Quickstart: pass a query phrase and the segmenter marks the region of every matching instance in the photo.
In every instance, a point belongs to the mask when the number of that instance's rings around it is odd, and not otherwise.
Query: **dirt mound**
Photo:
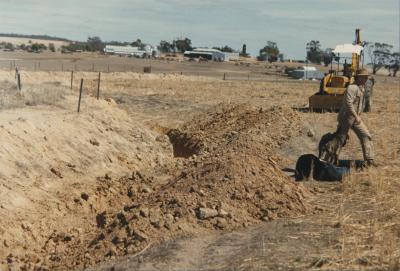
[[[286,108],[258,109],[243,105],[237,106],[220,106],[212,112],[199,116],[179,130],[173,130],[168,133],[174,146],[176,157],[188,157],[182,160],[182,166],[175,176],[162,184],[155,182],[152,176],[145,176],[139,172],[117,180],[112,180],[105,177],[99,179],[95,197],[96,201],[84,194],[78,203],[92,209],[94,220],[88,223],[94,224],[93,232],[84,235],[73,232],[55,232],[43,248],[49,256],[40,264],[55,269],[86,267],[114,257],[135,253],[150,245],[176,236],[197,235],[216,230],[231,230],[280,217],[297,216],[305,213],[309,207],[303,201],[307,191],[282,173],[278,166],[279,157],[274,154],[274,150],[287,139],[298,133],[299,116],[291,110]],[[114,206],[122,206],[119,212],[108,211],[105,203]],[[99,205],[99,198],[104,203]]]

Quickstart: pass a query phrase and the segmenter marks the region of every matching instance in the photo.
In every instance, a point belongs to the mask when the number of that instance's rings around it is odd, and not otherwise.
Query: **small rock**
[[[221,208],[218,212],[218,216],[223,217],[228,217],[229,215],[230,214],[226,211],[222,209]]]
[[[106,98],[105,101],[110,105],[116,105],[117,104],[115,100],[111,98]]]
[[[116,256],[117,254],[116,248],[115,247],[111,247],[109,251],[107,252],[105,256],[107,257]]]
[[[89,196],[86,192],[82,192],[81,194],[81,198],[86,201],[88,201],[89,197]]]
[[[116,236],[110,241],[115,245],[116,245],[120,243],[121,243],[121,239],[117,236]]]
[[[21,225],[22,229],[24,229],[26,231],[31,231],[31,225],[27,223],[22,223]]]
[[[167,214],[166,217],[166,221],[173,223],[174,221],[174,216],[171,214]]]
[[[127,193],[128,197],[132,198],[133,197],[134,197],[136,193],[134,188],[133,187],[129,187],[131,188],[128,188],[128,192]]]
[[[96,217],[97,227],[100,228],[105,228],[106,224],[106,213],[104,210],[104,212],[97,214]]]
[[[123,212],[119,212],[117,215],[117,218],[122,226],[124,226],[128,224],[127,218],[126,217]]]
[[[140,211],[140,215],[144,217],[148,217],[149,215],[149,209],[147,208],[142,208]]]
[[[226,220],[227,219],[221,218],[217,218],[216,225],[218,228],[222,229],[226,228],[227,224],[228,224]]]
[[[70,168],[76,168],[76,165],[69,163],[67,163],[66,166]]]
[[[198,213],[198,218],[204,220],[202,219],[207,219],[212,218],[218,216],[218,211],[214,209],[208,208],[199,208]]]
[[[13,261],[13,255],[10,253],[7,257],[7,263],[11,264]]]
[[[144,233],[140,231],[136,230],[134,230],[134,233],[133,231],[135,237],[140,241],[144,241],[148,239],[148,236]]]
[[[314,137],[315,136],[315,132],[310,128],[307,132],[307,136],[310,137]]]
[[[160,228],[161,224],[160,226],[160,220],[158,216],[154,216],[154,215],[150,217],[150,224],[157,228]]]
[[[143,193],[151,193],[152,192],[151,188],[146,185],[144,185],[142,186],[140,191]]]
[[[97,146],[101,145],[100,144],[97,140],[98,139],[93,138],[95,139],[90,139],[89,141],[92,145]]]

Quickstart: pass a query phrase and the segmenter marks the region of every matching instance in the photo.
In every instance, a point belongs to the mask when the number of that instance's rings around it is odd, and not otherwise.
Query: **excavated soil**
[[[0,151],[0,216],[0,270],[82,270],[90,266],[90,270],[209,269],[228,270],[232,269],[301,270],[331,267],[341,270],[353,265],[359,269],[381,267],[373,270],[396,270],[400,268],[382,269],[382,266],[398,266],[399,187],[398,183],[398,101],[393,94],[398,90],[398,81],[381,77],[376,90],[376,111],[362,116],[373,134],[378,162],[385,164],[378,169],[353,174],[341,184],[296,183],[280,170],[284,167],[291,167],[301,153],[315,153],[321,135],[336,128],[336,115],[296,112],[288,108],[303,106],[318,84],[285,82],[273,83],[238,82],[171,76],[128,74],[104,74],[101,96],[114,98],[95,100],[96,74],[78,74],[71,91],[69,73],[23,73],[23,90],[19,93],[15,86],[13,72],[2,72],[0,76],[0,136],[2,140]],[[361,152],[357,137],[351,135],[342,158],[360,159]],[[76,113],[79,77],[86,79],[80,115]]]
[[[171,142],[176,163],[174,167],[169,168],[172,177],[158,176],[152,171],[134,171],[130,175],[120,178],[113,178],[107,175],[97,178],[94,192],[81,194],[79,198],[74,198],[72,207],[76,213],[85,212],[89,213],[85,232],[69,227],[55,229],[36,254],[28,253],[17,257],[12,254],[7,257],[8,263],[23,268],[41,270],[65,270],[81,269],[120,256],[137,253],[145,248],[178,236],[198,236],[217,231],[230,231],[264,221],[273,220],[280,217],[298,217],[310,210],[304,199],[309,192],[301,185],[294,182],[277,167],[281,159],[276,153],[276,149],[286,141],[300,133],[298,114],[289,108],[275,107],[267,109],[255,108],[248,105],[233,105],[221,104],[209,111],[196,117],[178,129],[166,131],[166,135],[157,136],[157,141],[163,144]]]

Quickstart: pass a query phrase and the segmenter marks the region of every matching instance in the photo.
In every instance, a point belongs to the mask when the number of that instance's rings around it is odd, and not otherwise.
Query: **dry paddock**
[[[138,170],[162,183],[182,164],[173,157],[171,145],[160,138],[169,129],[178,128],[200,114],[210,112],[219,106],[245,104],[258,108],[268,109],[275,106],[294,108],[307,108],[307,98],[318,89],[318,83],[293,81],[282,79],[270,81],[225,80],[201,76],[146,74],[128,72],[101,73],[100,101],[96,100],[98,73],[75,71],[72,90],[70,90],[70,72],[36,72],[22,71],[22,94],[15,89],[15,75],[13,71],[0,71],[2,98],[0,120],[2,139],[1,159],[4,166],[0,178],[1,189],[0,212],[3,218],[0,227],[2,239],[0,245],[2,267],[10,266],[21,267],[28,262],[30,267],[36,264],[63,270],[57,263],[57,252],[41,249],[50,238],[55,243],[53,231],[63,225],[70,227],[73,236],[88,235],[96,215],[85,201],[82,192],[92,195],[99,179],[108,176],[114,180]],[[207,236],[201,241],[192,233],[191,238],[179,242],[179,232],[172,236],[172,251],[165,253],[168,242],[148,248],[138,257],[116,258],[112,255],[103,259],[112,262],[96,269],[118,267],[122,270],[137,269],[164,269],[178,267],[184,269],[240,267],[245,270],[283,268],[296,270],[313,269],[343,269],[398,270],[400,253],[399,158],[400,112],[399,79],[378,76],[374,96],[373,112],[362,115],[373,136],[379,168],[354,173],[342,183],[323,184],[312,181],[301,184],[309,193],[306,200],[313,210],[296,218],[285,218],[267,222],[248,228],[247,224],[230,233],[201,231],[197,235]],[[279,167],[292,167],[297,157],[304,153],[315,153],[319,136],[336,128],[336,113],[321,114],[296,111],[301,121],[300,134],[296,137],[289,138],[276,149],[276,155],[280,157]],[[99,193],[92,205],[101,210],[106,209],[110,200],[115,203],[107,212],[113,213],[123,208],[124,202],[117,200],[118,194],[112,192],[103,197]],[[344,158],[361,159],[361,151],[353,133],[343,153]],[[76,113],[80,78],[84,78],[83,101],[80,115]],[[291,248],[302,245],[309,253]],[[24,257],[31,250],[35,251],[37,263],[34,256]],[[180,255],[194,260],[179,262]],[[219,258],[213,259],[216,249],[220,249]],[[113,189],[119,191],[121,184],[116,183]],[[83,225],[79,221],[93,221]],[[81,263],[75,266],[82,270]]]

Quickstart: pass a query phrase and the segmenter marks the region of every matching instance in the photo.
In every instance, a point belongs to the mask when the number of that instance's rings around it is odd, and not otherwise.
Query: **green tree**
[[[276,62],[278,59],[280,52],[277,43],[272,41],[267,41],[267,45],[262,48],[259,52],[260,56],[265,56],[268,61],[271,62]]]
[[[213,49],[220,50],[222,52],[234,53],[235,51],[234,49],[227,45],[226,45],[222,47],[213,47]]]
[[[173,51],[173,45],[170,43],[164,40],[162,40],[158,46],[159,47],[157,47],[160,52],[164,53],[168,53]]]
[[[47,46],[43,44],[35,43],[33,43],[30,47],[30,49],[34,52],[39,52],[43,50],[46,50],[47,48]]]
[[[4,49],[5,48],[7,50],[14,51],[15,48],[13,44],[11,43],[5,43]]]
[[[105,46],[100,37],[96,36],[92,37],[88,37],[86,46],[86,50],[89,51],[94,52],[98,51],[102,51],[103,50]]]
[[[185,51],[189,51],[192,50],[191,41],[189,38],[179,38],[181,39],[176,39],[172,42],[174,51],[176,50],[177,52],[184,53]]]
[[[388,65],[386,67],[389,71],[389,76],[391,75],[394,77],[396,77],[398,70],[399,72],[400,66],[400,53],[398,52],[394,52],[393,54],[392,52],[391,58]]]
[[[320,42],[316,40],[313,40],[308,43],[307,44],[307,60],[311,62],[312,63],[319,64],[322,62],[323,58],[323,51],[321,50],[321,46]]]
[[[145,46],[145,44],[140,40],[142,39],[138,39],[130,44],[132,45],[130,46],[137,47],[141,50],[143,50]]]
[[[391,50],[394,46],[384,43],[374,42],[366,42],[365,46],[364,47],[367,53],[370,58],[373,70],[373,74],[376,74],[377,71],[384,67],[388,65],[388,63],[391,59],[392,55]]]
[[[247,45],[245,44],[243,44],[242,49],[240,53],[240,56],[244,57],[248,57],[249,55],[247,52]]]
[[[48,47],[51,52],[55,52],[56,51],[54,43],[49,43]]]
[[[328,48],[324,50],[323,55],[323,59],[324,65],[327,67],[330,63],[331,65],[332,60],[335,56],[334,52],[333,54],[333,50],[332,48]]]

